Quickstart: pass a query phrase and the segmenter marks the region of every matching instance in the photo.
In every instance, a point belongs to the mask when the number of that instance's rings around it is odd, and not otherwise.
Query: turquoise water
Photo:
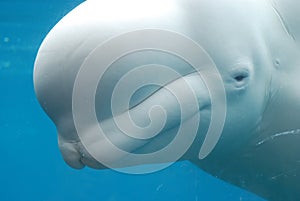
[[[109,170],[94,170],[86,168],[80,171],[69,168],[64,162],[58,150],[55,127],[42,110],[35,97],[33,89],[32,76],[34,60],[39,46],[46,35],[59,19],[82,1],[78,0],[44,0],[27,0],[0,0],[0,88],[1,92],[0,103],[0,152],[2,158],[0,168],[0,201],[75,201],[79,200],[90,201],[153,201],[175,200],[182,201],[242,201],[260,201],[263,200],[247,192],[218,180],[205,173],[195,166],[187,162],[178,162],[163,171],[147,175],[128,175]]]

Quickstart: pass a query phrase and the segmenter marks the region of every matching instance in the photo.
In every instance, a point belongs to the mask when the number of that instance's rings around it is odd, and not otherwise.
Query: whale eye
[[[235,87],[240,88],[242,88],[247,85],[247,84],[249,80],[249,71],[246,69],[235,69],[232,73],[232,78],[234,81],[234,83]]]
[[[247,76],[243,74],[239,74],[241,75],[237,75],[233,78],[238,82],[239,82],[243,81],[246,77],[247,79]]]

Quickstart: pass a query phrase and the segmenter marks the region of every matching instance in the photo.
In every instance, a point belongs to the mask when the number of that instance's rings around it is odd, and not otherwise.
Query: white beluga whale
[[[64,17],[49,33],[43,42],[37,55],[34,71],[34,84],[37,97],[42,107],[57,127],[59,147],[66,163],[72,167],[78,169],[88,166],[94,168],[119,168],[147,164],[168,164],[177,160],[189,160],[210,174],[230,183],[250,191],[268,200],[275,201],[300,200],[300,78],[300,43],[300,16],[298,12],[300,5],[296,0],[225,0],[219,1],[197,0],[133,0],[123,1],[119,0],[103,1],[89,0],[81,4]]]

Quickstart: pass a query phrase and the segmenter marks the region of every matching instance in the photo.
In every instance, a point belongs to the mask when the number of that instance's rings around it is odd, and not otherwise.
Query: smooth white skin
[[[192,74],[175,80],[170,85],[176,85],[184,79],[192,86],[198,98],[200,111],[193,111],[190,115],[201,112],[201,122],[197,137],[193,145],[182,159],[188,159],[211,174],[255,193],[270,200],[300,200],[300,173],[299,138],[299,134],[279,134],[288,131],[299,129],[300,122],[299,63],[299,47],[296,42],[299,37],[297,12],[300,4],[295,1],[289,0],[286,5],[283,0],[270,1],[254,0],[233,0],[211,1],[206,0],[130,1],[97,1],[89,0],[73,10],[56,25],[47,36],[40,48],[35,64],[34,77],[35,91],[42,106],[58,128],[59,146],[66,163],[75,168],[81,168],[86,165],[96,168],[102,168],[102,165],[95,161],[83,147],[77,135],[72,116],[72,91],[75,77],[83,61],[98,44],[116,35],[129,31],[148,28],[165,29],[183,34],[198,42],[213,58],[222,76],[227,96],[227,117],[221,139],[213,152],[204,161],[197,158],[210,117],[210,103],[208,91],[204,83]],[[111,133],[110,137],[117,145],[131,152],[137,151],[146,152],[160,147],[176,133],[173,129],[165,130],[151,141],[139,141],[120,135],[120,131],[113,125],[108,104],[109,100],[98,91],[95,99],[100,101],[96,108],[103,127]],[[131,115],[142,123],[148,121],[148,117],[142,111],[156,104],[164,106],[168,115],[175,120],[167,122],[167,127],[176,129],[179,113],[177,101],[163,88],[157,91],[150,88],[137,100],[137,106],[130,111]],[[167,65],[184,74],[192,73],[188,67],[167,56],[161,56],[161,60]],[[151,52],[144,55],[134,55],[114,65],[132,64],[156,57]],[[104,81],[108,94],[111,81],[125,73],[131,68],[125,67],[118,71],[107,75]],[[241,81],[234,79],[239,74],[248,75]],[[87,129],[96,125],[86,125]],[[161,159],[156,162],[167,162]]]

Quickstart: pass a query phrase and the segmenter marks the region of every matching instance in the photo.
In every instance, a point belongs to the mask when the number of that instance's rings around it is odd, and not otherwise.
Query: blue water
[[[26,0],[0,0],[0,89],[1,93],[0,100],[0,133],[1,137],[0,144],[1,161],[0,168],[0,201],[7,201],[93,201],[163,201],[167,200],[182,201],[222,201],[226,200],[233,201],[261,201],[263,200],[247,192],[218,180],[208,175],[195,166],[187,162],[178,162],[163,171],[147,175],[128,175],[108,170],[94,170],[86,168],[80,171],[69,168],[63,161],[58,149],[55,129],[54,125],[43,112],[35,97],[33,89],[32,76],[34,60],[39,46],[45,36],[60,18],[82,1],[78,0]]]

